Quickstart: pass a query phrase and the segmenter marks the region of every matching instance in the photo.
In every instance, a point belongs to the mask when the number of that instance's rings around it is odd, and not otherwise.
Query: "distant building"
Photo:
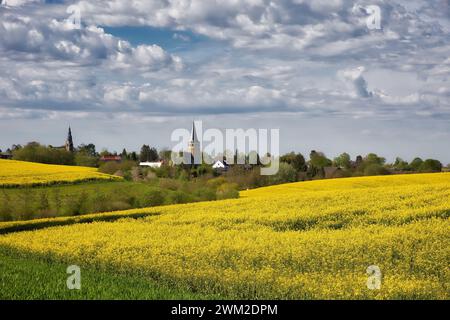
[[[13,155],[9,152],[2,152],[4,153],[0,153],[0,159],[12,159]]]
[[[71,129],[69,125],[67,140],[66,138],[65,147],[66,151],[70,152],[74,152],[74,146],[72,136]]]
[[[342,169],[338,167],[324,167],[324,175],[326,179],[332,178],[336,178],[338,174],[342,171]]]
[[[145,162],[140,162],[139,166],[144,166],[152,168],[159,168],[163,165],[163,161],[154,162],[150,162],[149,161]]]
[[[228,170],[229,166],[225,160],[222,161],[218,160],[212,165],[213,170],[214,169],[217,170],[221,171],[220,170],[224,171]]]
[[[102,162],[120,162],[122,161],[122,157],[117,155],[113,155],[109,156],[101,156],[99,160]]]
[[[49,145],[49,148],[56,149],[63,149],[69,152],[74,152],[75,150],[71,131],[71,127],[69,125],[68,134],[65,143],[63,146],[55,146]]]
[[[194,120],[192,124],[191,137],[188,147],[188,155],[191,159],[190,163],[193,165],[195,164],[194,160],[199,158],[201,162],[201,156],[200,143],[199,141],[196,132],[195,124]]]

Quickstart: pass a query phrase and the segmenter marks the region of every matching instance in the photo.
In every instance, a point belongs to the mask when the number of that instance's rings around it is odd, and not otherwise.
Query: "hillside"
[[[126,277],[140,276],[142,281],[149,281],[160,287],[230,298],[317,299],[329,298],[344,299],[432,299],[448,299],[450,274],[448,269],[450,237],[450,173],[355,178],[287,184],[242,192],[240,199],[167,206],[113,213],[113,219],[100,219],[91,223],[64,222],[65,217],[52,221],[53,227],[46,228],[45,222],[0,223],[0,229],[20,225],[24,229],[37,229],[0,235],[0,249],[5,254],[39,262],[80,265],[87,272],[113,272]],[[368,277],[366,270],[370,266],[377,266],[382,272],[381,290],[369,290],[366,285]],[[7,281],[14,264],[0,266],[3,281]],[[102,294],[94,290],[87,298],[101,298]],[[40,287],[36,285],[33,289],[39,294]]]
[[[48,185],[62,183],[71,183],[96,180],[122,180],[122,178],[98,172],[96,168],[56,165],[52,165],[20,161],[0,159],[0,187],[16,187],[21,186]]]

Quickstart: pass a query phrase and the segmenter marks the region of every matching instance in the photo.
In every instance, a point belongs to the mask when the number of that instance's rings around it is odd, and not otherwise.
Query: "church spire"
[[[70,152],[74,152],[74,148],[72,136],[71,129],[71,127],[69,126],[67,139],[65,145],[65,147],[66,151]]]
[[[197,137],[195,125],[195,124],[194,120],[192,123],[191,138],[191,142],[194,143],[198,143],[199,141]]]
[[[189,162],[193,165],[196,164],[200,164],[201,159],[200,144],[199,140],[198,139],[195,126],[195,122],[193,120],[192,124],[191,137],[189,143],[189,147],[188,147],[191,160],[191,162]]]

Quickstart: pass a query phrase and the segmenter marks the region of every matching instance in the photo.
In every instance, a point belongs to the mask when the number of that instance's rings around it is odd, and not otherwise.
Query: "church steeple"
[[[195,125],[195,123],[193,120],[191,134],[191,138],[190,142],[194,143],[198,143],[199,141],[197,137]]]
[[[195,126],[195,122],[193,120],[191,134],[191,138],[189,142],[189,147],[188,147],[191,159],[191,164],[200,164],[195,162],[201,161],[200,156],[200,143],[198,139]]]
[[[65,147],[66,151],[70,152],[74,152],[74,148],[72,136],[71,129],[71,127],[69,126],[67,139],[65,145]]]

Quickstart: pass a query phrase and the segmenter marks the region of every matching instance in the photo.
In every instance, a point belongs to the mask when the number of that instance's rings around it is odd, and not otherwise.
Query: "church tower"
[[[201,162],[200,143],[197,136],[196,131],[194,120],[192,124],[191,137],[188,147],[188,151],[190,154],[191,160],[191,164],[200,164]]]
[[[66,151],[70,152],[74,152],[74,148],[72,136],[71,131],[70,125],[69,127],[67,139],[65,143],[65,147]]]

